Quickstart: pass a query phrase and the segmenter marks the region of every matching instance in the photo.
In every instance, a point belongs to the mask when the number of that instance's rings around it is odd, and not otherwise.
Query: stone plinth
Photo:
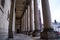
[[[41,39],[58,39],[59,38],[58,33],[54,31],[51,29],[46,29],[45,31],[45,28],[43,32],[41,32]]]

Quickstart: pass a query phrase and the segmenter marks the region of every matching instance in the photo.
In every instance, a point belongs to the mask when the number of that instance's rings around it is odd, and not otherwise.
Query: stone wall
[[[2,8],[0,9],[0,34],[4,34],[4,35],[8,33],[8,25],[9,25],[9,13],[10,13],[10,5],[11,5],[11,0],[5,0],[5,3],[4,3],[4,8],[0,5],[0,8]],[[2,11],[1,10],[2,9]],[[2,12],[3,11],[3,12]]]

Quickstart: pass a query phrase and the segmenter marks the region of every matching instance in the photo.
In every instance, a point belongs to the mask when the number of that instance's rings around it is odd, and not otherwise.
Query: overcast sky
[[[53,23],[56,18],[57,22],[60,22],[60,0],[49,0],[50,9],[51,15],[51,19]],[[41,9],[41,3],[40,0],[38,2],[40,3],[39,6],[40,10]],[[42,14],[42,10],[39,11],[41,11]]]

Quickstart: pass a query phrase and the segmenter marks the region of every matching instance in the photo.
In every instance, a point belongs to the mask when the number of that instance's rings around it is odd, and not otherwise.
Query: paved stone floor
[[[45,39],[41,39],[38,37],[33,37],[22,34],[14,34],[14,38],[12,39],[8,39],[8,36],[5,34],[0,34],[0,40],[47,40]],[[60,39],[47,39],[50,40],[60,40]]]
[[[0,33],[0,40],[6,40],[8,37],[6,33]]]
[[[9,39],[12,40],[35,40],[33,38],[23,34],[15,34],[13,39]]]
[[[14,34],[14,38],[12,39],[8,39],[8,36],[6,35],[0,34],[0,40],[35,40],[31,37],[23,34]]]
[[[41,39],[38,37],[33,37],[34,40],[48,40],[46,39]],[[60,38],[56,39],[47,39],[50,40],[60,40]]]

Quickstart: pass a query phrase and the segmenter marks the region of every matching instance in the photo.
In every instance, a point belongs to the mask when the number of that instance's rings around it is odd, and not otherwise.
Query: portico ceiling
[[[19,18],[21,17],[23,13],[26,8],[27,5],[26,4],[28,0],[16,0],[16,17]]]

